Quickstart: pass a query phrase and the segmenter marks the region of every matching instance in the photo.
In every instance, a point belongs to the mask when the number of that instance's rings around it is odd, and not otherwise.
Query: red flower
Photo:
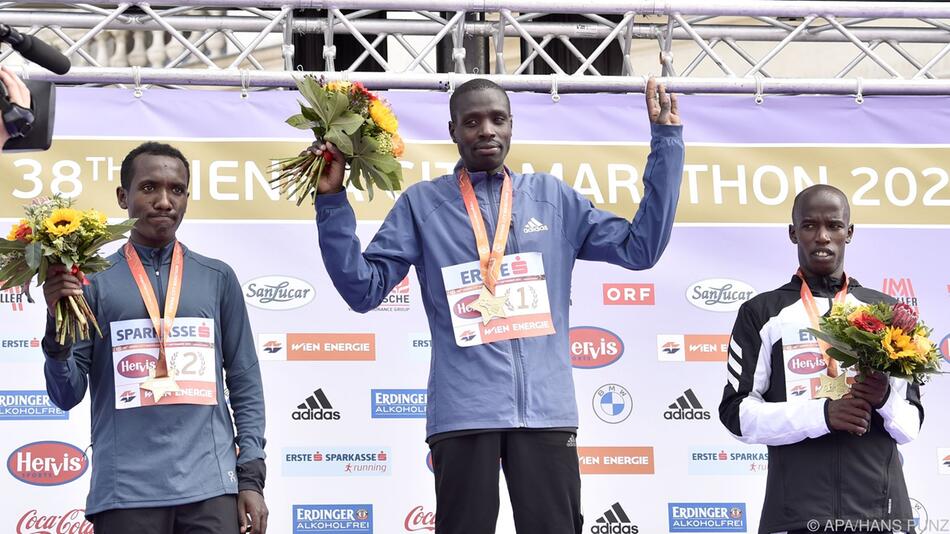
[[[851,324],[855,327],[862,330],[873,333],[880,331],[886,326],[882,321],[867,313],[862,313],[851,320]]]
[[[26,225],[21,225],[17,230],[15,236],[15,240],[26,242],[30,241],[30,237],[32,234],[32,230],[30,226]]]

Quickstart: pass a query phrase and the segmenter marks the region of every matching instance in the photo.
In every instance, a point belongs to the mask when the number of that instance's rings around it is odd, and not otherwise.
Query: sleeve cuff
[[[254,459],[242,464],[237,465],[238,490],[243,491],[247,490],[254,491],[262,495],[265,483],[266,473],[266,465],[264,459]]]
[[[825,399],[825,402],[823,404],[823,408],[824,420],[827,432],[831,433],[831,429],[829,415],[829,405],[830,399]]]
[[[651,123],[651,135],[655,138],[665,137],[674,138],[682,138],[683,125],[666,125]]]
[[[323,209],[340,207],[348,204],[347,193],[345,189],[339,192],[317,195],[315,205],[318,211]]]
[[[41,342],[42,349],[45,355],[50,359],[62,362],[65,362],[71,354],[71,345],[63,345],[56,341],[55,322],[52,317],[47,314],[46,330],[43,338]]]

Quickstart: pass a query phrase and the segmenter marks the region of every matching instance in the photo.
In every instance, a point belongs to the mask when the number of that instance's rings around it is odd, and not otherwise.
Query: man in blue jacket
[[[265,475],[264,405],[260,370],[240,285],[232,269],[224,263],[195,253],[176,240],[176,232],[186,211],[190,176],[188,162],[173,146],[151,142],[133,149],[122,162],[118,204],[137,220],[129,242],[110,258],[110,268],[90,276],[86,286],[61,265],[51,267],[43,290],[50,311],[43,343],[47,389],[54,404],[67,411],[81,402],[88,386],[92,403],[92,481],[85,511],[97,534],[266,533],[267,511],[262,494]],[[59,298],[84,294],[102,329],[102,336],[64,346],[57,343],[52,313]],[[165,366],[177,386],[170,391],[150,386],[149,379]]]
[[[309,149],[319,156],[327,149],[334,157],[319,185],[316,203],[319,242],[325,265],[336,288],[354,311],[365,312],[377,307],[413,265],[417,271],[433,342],[427,406],[427,440],[431,447],[436,483],[436,531],[440,534],[493,534],[498,512],[498,462],[502,461],[518,533],[579,534],[582,528],[579,465],[574,441],[578,420],[568,343],[571,273],[576,259],[605,261],[630,269],[648,269],[656,263],[670,238],[685,157],[676,100],[651,80],[647,89],[647,105],[652,127],[652,150],[644,172],[645,195],[633,222],[598,209],[558,178],[544,173],[518,174],[504,166],[512,135],[512,116],[506,92],[492,81],[477,78],[459,86],[451,96],[449,132],[462,158],[452,174],[414,185],[402,193],[364,253],[355,234],[356,219],[343,188],[344,158],[332,144],[315,143]]]

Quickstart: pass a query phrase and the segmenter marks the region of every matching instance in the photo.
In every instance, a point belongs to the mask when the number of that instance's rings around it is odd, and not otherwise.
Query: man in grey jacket
[[[50,313],[43,343],[47,389],[54,404],[67,411],[82,401],[88,385],[91,394],[93,467],[86,513],[98,534],[145,534],[266,532],[268,512],[262,496],[264,481],[264,406],[260,370],[240,285],[232,269],[223,262],[196,254],[176,240],[176,232],[188,207],[189,165],[180,151],[168,145],[150,142],[133,149],[122,162],[118,204],[137,220],[129,242],[109,258],[111,267],[88,277],[88,286],[61,265],[51,267],[43,290]],[[57,343],[52,313],[59,298],[84,294],[104,334],[66,346]],[[156,370],[166,367],[176,386],[169,391],[150,388],[150,379],[162,377]]]

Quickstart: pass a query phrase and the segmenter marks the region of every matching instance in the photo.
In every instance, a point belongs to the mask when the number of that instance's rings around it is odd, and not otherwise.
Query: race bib
[[[485,325],[480,314],[470,306],[477,299],[483,286],[478,261],[441,268],[448,302],[451,309],[452,324],[457,345],[463,347],[472,346],[504,340],[547,335],[555,333],[551,314],[541,252],[530,252],[503,256],[500,278],[496,286],[495,296],[504,297],[504,308],[506,317],[494,317]]]
[[[174,369],[174,376],[180,390],[167,393],[156,403],[151,392],[140,388],[141,384],[149,378],[149,372],[155,367],[159,353],[159,344],[152,322],[148,319],[111,322],[111,338],[113,350],[113,367],[115,387],[115,409],[127,409],[145,406],[179,404],[217,405],[217,382],[215,354],[214,319],[177,317],[166,343],[168,365],[170,370]]]
[[[816,337],[807,330],[810,326],[810,321],[804,308],[795,306],[781,321],[785,377],[786,397],[787,401],[808,400],[814,399],[820,385],[820,376],[827,375],[827,365],[824,359]],[[848,384],[852,383],[855,373],[852,369],[843,370],[849,375]]]

